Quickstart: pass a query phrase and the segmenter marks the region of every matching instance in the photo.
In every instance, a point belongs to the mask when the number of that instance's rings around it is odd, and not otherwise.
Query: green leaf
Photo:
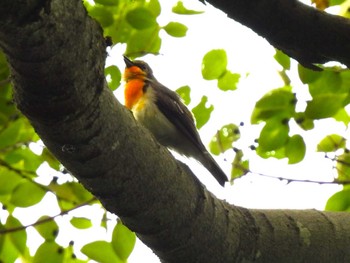
[[[281,88],[275,89],[269,92],[262,97],[255,105],[251,118],[251,123],[256,124],[262,121],[266,121],[272,117],[281,116],[285,118],[290,118],[295,114],[295,109],[296,99],[289,86],[286,86]]]
[[[229,72],[231,71],[227,70],[226,71],[223,76],[221,76],[218,80],[218,86],[221,90],[226,91],[231,90],[235,90],[239,81],[240,77],[240,74]]]
[[[36,204],[40,202],[46,193],[44,190],[35,183],[30,181],[24,181],[16,186],[12,194],[10,201],[13,205],[20,207],[28,207]]]
[[[216,50],[212,50],[205,54],[202,61],[202,75],[204,79],[209,80],[219,79],[222,75],[223,76],[226,71],[227,63],[227,58],[226,51],[222,49],[214,49]]]
[[[187,9],[184,5],[182,1],[178,1],[176,5],[172,8],[172,12],[177,14],[184,15],[188,15],[201,14],[205,12],[203,11],[198,11]]]
[[[345,138],[339,135],[335,134],[327,135],[327,136],[321,140],[317,146],[317,151],[320,152],[334,152],[339,149],[345,148],[346,140]]]
[[[70,221],[71,224],[75,227],[79,229],[86,229],[91,227],[92,225],[91,220],[87,218],[81,217],[73,217]]]
[[[210,152],[214,154],[215,155],[219,155],[219,154],[224,152],[229,149],[232,149],[232,144],[240,138],[240,133],[239,128],[237,125],[233,124],[226,124],[228,125],[223,126],[212,138],[209,145]]]
[[[305,112],[305,116],[311,119],[319,119],[331,117],[335,115],[339,110],[343,108],[343,103],[347,96],[347,94],[321,94],[316,97],[314,97],[312,101],[307,102],[307,106]]]
[[[350,122],[350,117],[346,110],[343,108],[341,108],[333,117],[336,121],[343,122],[345,126],[349,126],[348,125]]]
[[[341,5],[341,4],[345,2],[345,0],[329,0],[329,6]]]
[[[314,128],[314,120],[310,119],[306,117],[304,112],[299,112],[295,114],[294,118],[296,123],[303,129],[307,131],[308,130],[310,130]]]
[[[290,68],[290,57],[286,55],[286,54],[281,51],[276,49],[276,52],[274,56],[275,60],[282,66],[284,70],[289,70]]]
[[[109,88],[113,91],[117,89],[120,85],[121,81],[121,75],[122,75],[118,67],[112,65],[106,68],[105,69],[105,75],[107,79]]]
[[[41,155],[42,159],[48,163],[50,167],[56,170],[56,171],[60,171],[59,170],[61,166],[60,163],[49,150],[45,147],[44,148]]]
[[[326,202],[325,210],[330,211],[345,211],[349,212],[350,210],[350,189],[345,189],[336,193],[328,199],[327,204]]]
[[[100,4],[106,6],[117,6],[119,4],[119,0],[94,0],[95,3]]]
[[[346,152],[345,152],[337,157],[336,168],[338,175],[338,179],[341,180],[350,180],[350,153]]]
[[[20,148],[10,152],[5,156],[4,161],[16,168],[27,171],[32,172],[36,172],[36,171],[42,163],[43,162],[42,157],[35,154],[27,147],[23,148]]]
[[[147,9],[143,7],[138,7],[129,11],[126,16],[126,19],[131,26],[138,30],[141,30],[155,26],[157,24],[156,19],[156,17],[152,12]]]
[[[112,236],[112,240],[111,244],[112,244],[114,250],[120,259],[126,261],[127,259],[130,255],[133,250],[136,241],[136,237],[135,233],[130,230],[125,226],[123,224],[119,219],[113,231]]]
[[[155,54],[159,52],[161,44],[161,39],[159,36],[159,30],[160,28],[156,25],[153,27],[142,30],[133,30],[133,32],[131,35],[128,39],[127,44],[126,54],[132,54],[136,56],[140,55],[140,56],[145,54],[146,53],[153,53]]]
[[[10,194],[13,190],[23,179],[15,172],[9,170],[5,168],[0,167],[0,195],[6,195]]]
[[[322,73],[317,71],[314,71],[304,67],[302,65],[298,64],[298,71],[300,80],[305,84],[307,84],[311,83],[315,81],[319,78],[321,77]]]
[[[177,37],[182,37],[186,36],[187,30],[188,30],[187,26],[184,25],[180,23],[176,22],[170,22],[165,26],[163,28],[170,36]]]
[[[52,217],[46,216],[41,216],[37,221],[36,223],[44,221],[44,220],[48,220],[47,222],[38,224],[35,224],[35,228],[43,238],[47,241],[54,241],[55,239],[58,234],[59,228],[57,224]]]
[[[27,234],[24,228],[21,230],[8,233],[10,239],[13,244],[20,254],[24,255],[27,249],[28,249],[26,245],[27,238]],[[6,229],[22,228],[23,226],[18,219],[17,219],[11,215],[10,215],[7,220],[6,223]]]
[[[82,247],[81,252],[91,259],[101,263],[108,263],[112,262],[117,263],[125,263],[125,261],[121,260],[116,254],[111,244],[105,241],[94,241],[94,242],[87,244]]]
[[[44,242],[44,243],[40,245],[35,254],[33,259],[33,263],[41,263],[46,262],[55,263],[59,263],[64,262],[64,249],[54,242]]]
[[[107,9],[104,7],[99,6],[95,6],[89,11],[89,15],[93,17],[95,19],[100,23],[102,27],[107,27],[111,26],[114,22],[113,13],[112,13]]]
[[[208,121],[210,118],[211,113],[214,109],[214,106],[212,105],[211,104],[208,108],[207,105],[208,100],[207,96],[203,96],[200,103],[192,109],[192,113],[193,113],[196,120],[196,125],[197,129],[199,129],[205,125]]]
[[[267,152],[270,151],[276,150],[286,145],[287,142],[289,137],[288,135],[289,131],[289,125],[284,123],[286,121],[283,121],[279,119],[272,119],[267,122],[263,128],[260,134],[258,141],[260,150]]]
[[[291,164],[295,164],[303,160],[305,156],[306,151],[306,147],[305,143],[303,139],[300,135],[293,135],[293,136],[289,138],[288,142],[285,148],[285,152],[286,156],[288,159],[288,163]]]
[[[20,254],[10,238],[9,235],[0,235],[0,242],[1,240],[0,247],[0,262],[5,262],[3,263],[12,262],[16,262],[16,261],[20,255]],[[5,229],[4,228],[0,223],[1,230]]]
[[[149,0],[148,5],[148,9],[152,12],[155,17],[158,17],[160,15],[161,11],[161,6],[158,0]]]
[[[309,91],[312,97],[314,98],[320,95],[329,94],[348,94],[349,90],[349,87],[346,87],[342,86],[342,75],[337,71],[325,70],[318,74],[321,74],[319,78],[315,81],[314,82],[309,84]]]
[[[247,160],[243,160],[243,151],[241,150],[236,150],[235,153],[236,153],[234,159],[232,163],[231,176],[232,181],[234,179],[239,178],[248,173],[249,169],[249,161]]]
[[[21,119],[17,119],[17,120],[9,124],[9,126],[5,129],[1,131],[0,136],[0,148],[4,148],[12,145],[16,143],[19,137],[20,132],[21,128],[23,125],[23,120]]]
[[[181,87],[176,90],[177,94],[181,97],[185,105],[189,105],[191,101],[191,99],[190,94],[191,90],[189,86],[183,86]]]
[[[92,194],[85,189],[80,183],[74,182],[69,182],[62,184],[56,184],[58,183],[54,181],[49,184],[48,188],[57,195],[61,199],[65,199],[63,200],[69,201],[70,205],[75,204],[77,204],[85,202],[91,199],[92,198]],[[69,206],[71,207],[64,207],[64,209],[68,209],[73,207]]]

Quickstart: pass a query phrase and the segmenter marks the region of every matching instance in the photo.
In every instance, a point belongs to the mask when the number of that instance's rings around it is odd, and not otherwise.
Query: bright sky
[[[215,108],[210,122],[199,131],[206,146],[216,130],[225,124],[232,123],[238,124],[243,121],[246,125],[241,128],[242,139],[236,147],[243,149],[250,161],[250,168],[255,172],[273,176],[324,181],[331,181],[335,173],[332,162],[325,159],[322,154],[315,154],[316,145],[325,135],[335,132],[342,134],[346,132],[345,127],[334,122],[324,121],[317,123],[317,131],[313,131],[303,134],[308,145],[307,162],[298,165],[288,166],[286,160],[277,161],[273,159],[264,160],[258,157],[248,148],[258,136],[261,126],[250,127],[249,123],[250,117],[256,101],[269,90],[284,85],[277,72],[280,68],[273,58],[274,50],[267,42],[248,28],[226,18],[224,14],[212,8],[206,9],[206,14],[190,16],[181,16],[170,13],[171,8],[177,1],[163,1],[162,12],[166,13],[158,21],[161,25],[165,25],[170,21],[176,21],[184,23],[189,29],[186,38],[172,38],[164,34],[160,56],[147,56],[142,58],[150,64],[158,80],[171,89],[176,89],[184,85],[189,85],[192,89],[192,100],[191,109],[198,103],[202,95],[208,95],[210,102],[214,104]],[[290,208],[301,209],[310,208],[323,209],[328,198],[342,187],[334,185],[322,185],[306,183],[289,183],[256,175],[249,175],[235,181],[233,186],[227,185],[224,189],[220,187],[208,172],[194,161],[190,161],[189,165],[200,178],[207,188],[220,198],[224,199],[233,204],[250,208]],[[224,48],[227,52],[229,63],[228,67],[231,71],[243,74],[237,90],[232,92],[224,92],[217,89],[214,81],[209,82],[202,79],[201,72],[201,63],[203,55],[212,49]],[[70,236],[81,236],[82,243],[77,242],[77,246],[86,243],[91,237],[105,239],[105,231],[86,232],[80,231],[65,223],[69,230],[59,235],[59,242],[65,246],[70,240]],[[158,258],[138,240],[135,249],[130,258],[128,263],[151,262],[159,262]],[[122,57],[125,47],[117,46],[110,53],[107,64],[115,64],[121,69],[125,68]],[[49,215],[57,215],[58,207],[52,207],[52,200],[49,195],[45,200],[32,211],[46,209]],[[230,168],[230,160],[234,157],[232,152],[216,159],[229,176]],[[37,245],[40,238],[34,229],[28,229],[30,241]],[[203,9],[202,5],[195,1],[184,1],[186,7],[198,10]],[[307,88],[298,82],[293,82],[296,92],[304,93],[307,101]],[[71,214],[78,216],[83,216],[91,213],[91,209],[81,208]],[[103,211],[95,207],[92,212],[97,215],[95,221],[97,226]],[[118,89],[115,95],[123,102],[123,89]],[[29,224],[34,221],[24,218],[22,224]],[[57,221],[65,222],[66,218],[57,218]],[[296,126],[294,132],[301,132]]]

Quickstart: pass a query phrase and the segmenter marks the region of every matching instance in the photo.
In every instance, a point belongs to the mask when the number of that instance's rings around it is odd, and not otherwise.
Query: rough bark
[[[250,28],[258,34],[265,38],[274,46],[297,60],[305,66],[314,69],[318,69],[312,64],[319,63],[323,63],[331,61],[336,61],[345,64],[348,68],[350,65],[350,28],[350,20],[339,16],[331,15],[308,6],[296,0],[263,0],[257,1],[235,0],[208,0],[211,4],[227,13],[229,17],[237,21]]]
[[[27,116],[46,145],[57,158],[100,200],[107,210],[116,214],[165,262],[350,262],[350,213],[324,213],[316,211],[269,210],[251,210],[232,206],[216,198],[205,189],[185,165],[175,161],[169,152],[155,142],[148,132],[138,125],[127,110],[119,104],[106,86],[103,73],[105,54],[105,46],[100,27],[87,16],[80,0],[60,0],[42,1],[2,0],[0,11],[0,46],[6,54],[11,67],[14,87],[14,97],[19,109]]]

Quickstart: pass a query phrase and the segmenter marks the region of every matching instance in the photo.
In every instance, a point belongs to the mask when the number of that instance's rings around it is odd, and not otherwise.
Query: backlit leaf
[[[289,138],[287,145],[286,143],[285,152],[286,156],[288,159],[288,163],[290,164],[294,164],[299,162],[303,160],[306,152],[306,147],[305,143],[303,139],[300,135],[293,135],[293,136]]]
[[[259,146],[259,148],[263,151],[271,151],[276,150],[282,147],[287,143],[289,136],[288,137],[289,129],[289,125],[284,123],[285,122],[279,119],[275,119],[277,120],[271,120],[266,123],[261,132],[258,140]]]
[[[208,121],[210,118],[211,113],[214,109],[214,107],[213,105],[207,106],[208,98],[205,96],[203,96],[200,103],[192,109],[192,111],[196,120],[196,125],[197,129],[199,129],[205,125]]]
[[[327,204],[326,202],[325,210],[330,211],[350,211],[350,189],[345,189],[336,193],[328,199]]]
[[[327,135],[327,136],[321,140],[317,146],[317,151],[320,152],[334,152],[337,150],[345,147],[346,139],[343,137],[339,135],[335,134]]]
[[[120,259],[125,260],[125,262],[130,255],[133,250],[136,241],[136,237],[135,233],[131,231],[125,226],[123,224],[119,219],[113,231],[112,236],[112,243],[111,241],[114,250]]]
[[[322,94],[315,97],[310,101],[307,104],[307,106],[305,112],[306,117],[310,118],[311,119],[319,119],[331,117],[335,115],[342,107],[343,109],[343,103],[347,96],[347,94]]]
[[[227,58],[226,51],[222,49],[214,49],[216,50],[212,50],[205,54],[202,61],[202,75],[204,79],[209,80],[217,79],[221,77],[226,72],[227,62]]]
[[[185,36],[188,29],[187,26],[184,25],[180,23],[176,22],[170,22],[165,26],[163,28],[170,36],[177,37],[183,37]]]
[[[91,227],[92,225],[91,220],[87,218],[81,217],[73,217],[70,221],[71,224],[75,227],[79,229],[86,229]]]
[[[187,15],[191,15],[204,13],[204,11],[199,11],[187,9],[184,5],[182,1],[178,1],[176,5],[172,8],[172,12],[178,14]]]
[[[300,80],[305,84],[307,84],[311,83],[315,81],[322,76],[322,72],[314,71],[310,69],[306,68],[299,64],[298,65],[298,71]]]
[[[290,68],[290,57],[281,51],[276,49],[276,52],[274,56],[275,60],[284,68],[282,69],[289,70]]]
[[[233,124],[229,124],[224,126],[212,137],[212,138],[209,145],[210,152],[216,155],[220,155],[219,154],[224,152],[229,149],[232,149],[232,145],[234,141],[237,141],[240,137],[240,133],[239,128],[237,125]]]
[[[44,242],[44,243],[40,245],[35,254],[33,259],[33,263],[41,263],[45,262],[56,263],[60,263],[64,262],[64,249],[54,242]]]
[[[117,89],[120,85],[121,81],[121,73],[119,69],[119,68],[114,65],[108,66],[110,67],[105,68],[105,75],[107,79],[109,88],[113,91]]]
[[[181,87],[176,90],[177,94],[181,97],[185,105],[189,105],[191,101],[191,99],[190,94],[191,90],[189,86],[183,86]]]
[[[152,27],[157,24],[156,20],[156,16],[149,10],[143,7],[138,7],[136,8],[131,10],[127,13],[126,18],[126,19],[130,25],[136,29],[141,30]]]
[[[91,259],[101,263],[108,263],[112,262],[117,263],[125,263],[125,261],[119,258],[116,253],[111,244],[105,241],[95,241],[87,244],[82,247],[81,252]]]
[[[41,201],[44,196],[46,193],[44,190],[35,183],[30,181],[24,181],[16,186],[13,191],[10,201],[13,205],[20,207],[28,207],[36,204]]]
[[[59,228],[56,222],[51,217],[47,216],[41,216],[37,221],[37,222],[41,222],[44,220],[49,220],[44,223],[37,224],[36,223],[35,228],[43,238],[47,241],[54,241],[58,233],[59,229]]]
[[[218,86],[221,90],[226,91],[231,90],[235,90],[237,87],[238,82],[240,78],[240,74],[229,72],[231,71],[227,70],[226,71],[223,76],[221,76],[218,80]]]

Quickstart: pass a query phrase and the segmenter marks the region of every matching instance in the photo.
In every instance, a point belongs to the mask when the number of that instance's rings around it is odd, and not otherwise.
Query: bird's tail
[[[228,179],[226,175],[220,167],[216,162],[212,156],[206,151],[205,153],[204,151],[202,158],[199,159],[199,160],[202,164],[215,178],[221,186],[224,186]]]

